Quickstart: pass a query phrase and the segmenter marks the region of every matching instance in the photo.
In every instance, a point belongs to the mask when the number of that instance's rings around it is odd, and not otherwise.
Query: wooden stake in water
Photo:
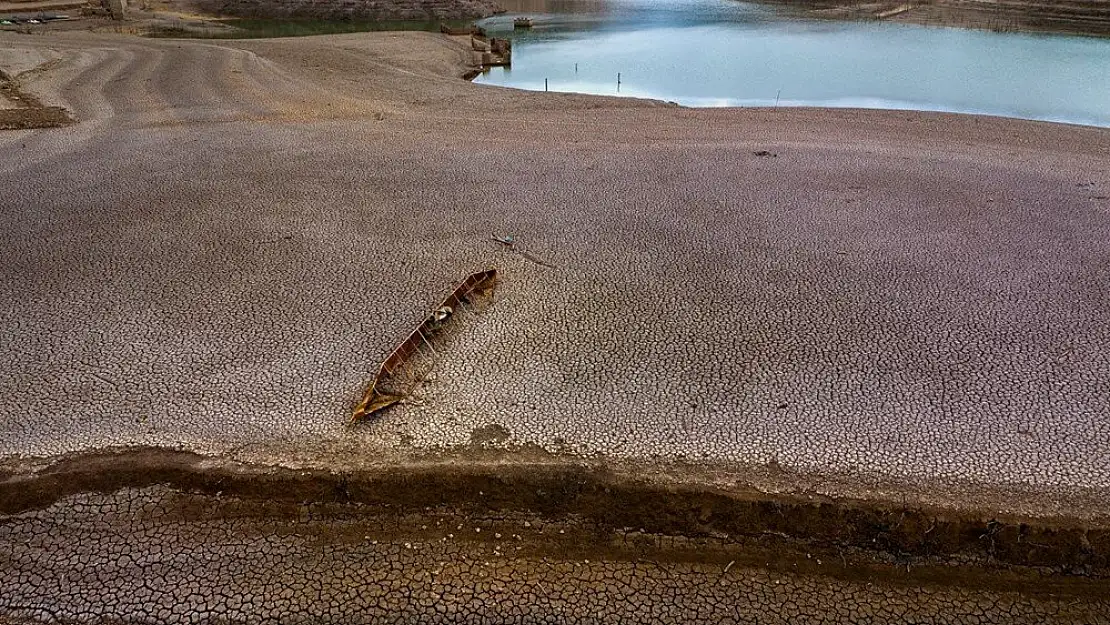
[[[621,73],[618,72],[617,79],[617,90],[618,94],[620,92],[621,82]]]
[[[549,79],[545,78],[545,92],[549,91],[548,90],[548,80]]]
[[[575,63],[575,72],[577,75],[578,71],[578,63]]]
[[[779,100],[781,93],[781,89],[779,89],[776,94],[775,107],[777,108],[779,104]]]

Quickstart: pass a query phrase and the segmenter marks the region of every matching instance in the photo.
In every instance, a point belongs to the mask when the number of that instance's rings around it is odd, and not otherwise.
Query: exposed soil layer
[[[495,1],[488,0],[330,0],[195,0],[191,3],[201,10],[215,14],[245,17],[284,18],[401,20],[438,19],[442,20],[467,19],[488,17],[501,9]]]
[[[1097,622],[1110,616],[1108,562],[1110,531],[1062,519],[1035,522],[885,507],[857,501],[813,500],[621,479],[609,472],[577,466],[412,466],[391,471],[346,473],[280,470],[227,463],[180,452],[146,449],[67,458],[33,474],[8,473],[0,484],[0,541],[9,546],[0,557],[0,612],[15,622],[127,622],[151,618],[167,623],[197,617],[237,622],[294,621],[305,616],[347,622],[436,619],[440,622],[578,622],[688,622],[731,618],[741,622],[912,622],[927,617],[954,623],[975,615],[982,622]]]
[[[159,488],[72,499],[45,516],[27,515],[3,527],[16,546],[0,574],[7,583],[3,612],[26,621],[144,622],[478,622],[482,623],[577,622],[714,622],[867,623],[915,622],[1098,623],[1108,611],[1099,597],[1068,592],[1021,593],[1014,590],[958,586],[951,580],[915,587],[911,573],[892,568],[878,571],[865,581],[838,577],[841,561],[811,554],[731,549],[710,541],[632,532],[608,539],[587,521],[569,517],[552,520],[525,514],[461,515],[447,507],[399,516],[354,505],[295,504],[282,507],[251,500],[206,498]],[[34,556],[45,547],[54,557],[38,566]]]
[[[532,513],[549,519],[570,515],[587,520],[606,533],[633,527],[654,534],[734,540],[804,545],[806,551],[854,549],[879,563],[973,564],[987,568],[1044,567],[1057,573],[1099,579],[1110,573],[1110,527],[1071,519],[1032,519],[891,506],[872,502],[763,494],[749,489],[727,491],[700,485],[671,484],[620,477],[608,470],[573,464],[531,465],[527,463],[419,465],[367,472],[299,471],[218,461],[189,453],[151,449],[73,456],[31,474],[7,473],[0,485],[0,513],[11,515],[45,508],[71,495],[162,485],[197,494],[291,503],[308,502],[370,505],[405,514],[443,505],[468,514]]]
[[[44,105],[38,98],[20,89],[18,82],[10,79],[4,72],[0,71],[0,130],[47,128],[59,127],[72,123],[72,119],[63,107]]]

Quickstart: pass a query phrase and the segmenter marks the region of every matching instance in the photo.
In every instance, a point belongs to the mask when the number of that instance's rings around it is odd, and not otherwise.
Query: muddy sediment
[[[0,527],[13,544],[0,569],[5,592],[0,611],[13,622],[210,622],[661,623],[717,622],[722,623],[878,623],[913,622],[1098,623],[1110,610],[1097,588],[1046,588],[1038,592],[970,585],[956,575],[923,585],[916,569],[891,568],[855,578],[835,575],[844,566],[838,556],[788,551],[723,548],[715,541],[629,532],[619,537],[606,535],[588,521],[568,516],[553,520],[526,514],[465,514],[444,506],[409,515],[391,515],[356,504],[273,503],[229,497],[213,498],[155,487],[103,495],[76,496],[40,513],[27,513]],[[48,561],[35,559],[45,549],[53,555]]]
[[[181,452],[147,449],[67,458],[30,474],[9,472],[0,485],[0,541],[11,547],[0,562],[0,613],[33,621],[174,619],[174,606],[204,600],[185,613],[246,622],[306,614],[338,619],[363,601],[365,621],[381,608],[411,620],[436,617],[445,622],[542,622],[542,614],[568,621],[682,620],[732,617],[744,621],[770,609],[790,622],[915,620],[928,612],[953,621],[974,613],[984,622],[1095,622],[1110,615],[1110,527],[1061,518],[1036,520],[881,505],[871,502],[805,498],[622,478],[607,470],[582,466],[444,465],[355,472],[299,471],[228,463]],[[304,587],[290,594],[274,581],[285,574]],[[142,563],[147,579],[138,582],[127,569]],[[352,595],[351,575],[370,585]],[[176,574],[192,591],[185,593],[172,582]],[[846,613],[821,612],[839,602]],[[445,598],[422,605],[417,595]],[[128,607],[127,597],[142,597],[142,604]],[[287,603],[260,600],[270,592]],[[243,568],[248,561],[268,563],[267,567]],[[54,578],[69,580],[60,594]]]
[[[273,468],[217,461],[187,452],[140,449],[131,451],[73,456],[32,474],[9,473],[0,487],[0,514],[11,515],[44,508],[73,495],[89,492],[112,493],[122,489],[162,485],[203,496],[223,496],[272,502],[359,504],[406,514],[440,506],[480,514],[525,512],[549,518],[574,515],[609,531],[633,527],[658,535],[717,537],[761,536],[761,540],[803,541],[809,547],[852,548],[879,558],[954,560],[988,567],[1007,566],[1042,567],[1093,578],[1110,576],[1110,529],[1097,522],[1055,518],[1036,519],[894,506],[877,502],[764,494],[751,489],[736,490],[629,479],[602,468],[572,464],[459,464],[405,467],[351,472]]]
[[[17,130],[61,127],[74,122],[68,112],[62,107],[45,105],[38,98],[22,89],[18,82],[0,70],[0,130]]]

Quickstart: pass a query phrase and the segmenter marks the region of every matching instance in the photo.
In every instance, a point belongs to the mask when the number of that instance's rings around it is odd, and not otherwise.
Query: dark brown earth
[[[36,97],[21,90],[18,83],[0,70],[0,130],[47,128],[59,127],[72,123],[72,119],[63,107],[43,105]]]
[[[471,19],[487,17],[500,10],[500,6],[493,0],[362,0],[356,1],[332,0],[190,0],[189,4],[207,13],[245,17],[286,18],[403,20],[424,20]]]
[[[1105,0],[1072,0],[1044,2],[1028,2],[1021,0],[992,0],[966,1],[950,0],[916,5],[914,9],[892,19],[928,25],[941,25],[970,27],[1004,32],[1023,31],[1034,31],[1106,36],[1110,36],[1110,3]]]
[[[10,473],[0,483],[0,539],[13,547],[0,556],[1,613],[13,621],[133,620],[142,615],[164,622],[218,617],[234,622],[320,618],[345,622],[414,621],[431,618],[449,622],[728,622],[916,622],[1099,623],[1110,616],[1107,579],[1110,529],[1068,520],[989,519],[950,513],[686,486],[666,486],[569,463],[530,466],[505,457],[497,464],[458,463],[402,467],[376,472],[290,471],[220,462],[186,453],[150,449],[72,457],[39,469],[34,475]]]
[[[875,564],[951,565],[958,574],[962,564],[1020,573],[1053,571],[1077,577],[1077,589],[1088,585],[1082,578],[1100,579],[1110,573],[1110,526],[1102,522],[1063,518],[1026,518],[936,509],[901,507],[882,502],[771,494],[743,488],[723,489],[691,484],[670,484],[650,479],[643,471],[590,467],[562,458],[535,465],[506,453],[497,464],[458,460],[447,463],[410,463],[375,471],[304,471],[222,462],[189,453],[155,449],[134,449],[78,455],[52,463],[31,473],[15,471],[0,476],[0,514],[13,515],[44,509],[77,494],[104,493],[162,485],[204,496],[223,496],[280,503],[361,504],[392,513],[413,513],[436,505],[460,514],[530,514],[553,519],[568,516],[586,520],[607,532],[635,526],[650,534],[693,538],[732,537],[738,540],[755,538],[776,548],[826,553],[848,549]]]

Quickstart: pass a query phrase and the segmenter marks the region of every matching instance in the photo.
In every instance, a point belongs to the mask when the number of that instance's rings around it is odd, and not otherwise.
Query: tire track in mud
[[[154,83],[155,78],[163,68],[169,55],[167,51],[155,48],[137,47],[129,47],[121,51],[128,57],[127,65],[109,78],[103,84],[103,92],[113,111],[109,121],[114,124],[119,123],[149,123],[162,120],[168,115],[172,107],[170,102]]]
[[[34,79],[40,90],[46,91],[72,111],[86,132],[102,123],[131,127],[241,121],[297,120],[370,115],[375,111],[364,103],[295,77],[250,50],[190,41],[171,42],[116,40],[102,42],[112,47],[85,47],[76,42],[61,42],[55,47],[65,55],[65,61]]]
[[[273,101],[275,94],[280,94],[285,100],[289,89],[282,83],[280,74],[272,71],[251,52],[239,50],[228,50],[219,74],[220,91],[233,100],[239,109],[239,114],[251,119],[264,119],[281,115],[281,108]]]
[[[80,125],[92,122],[96,126],[119,115],[119,102],[109,85],[126,71],[138,63],[134,53],[124,48],[100,48],[98,49],[76,51],[75,66],[81,69],[59,86],[58,93],[71,105]]]
[[[212,121],[222,121],[234,116],[236,111],[232,94],[224,93],[218,86],[227,61],[226,54],[188,44],[179,44],[168,49],[152,76],[152,83],[165,101],[174,103],[162,123],[188,123]]]
[[[267,118],[276,118],[293,121],[352,117],[361,118],[376,116],[383,111],[384,106],[372,98],[362,99],[338,92],[292,74],[275,62],[260,55],[255,51],[237,48],[226,48],[242,58],[243,70],[233,87],[245,97],[266,103],[262,115]]]
[[[316,85],[293,77],[274,64],[251,51],[204,43],[187,42],[158,52],[164,56],[151,78],[157,90],[171,114],[161,123],[176,124],[246,121],[296,120],[368,115],[373,112],[363,104],[340,94],[331,93]]]

